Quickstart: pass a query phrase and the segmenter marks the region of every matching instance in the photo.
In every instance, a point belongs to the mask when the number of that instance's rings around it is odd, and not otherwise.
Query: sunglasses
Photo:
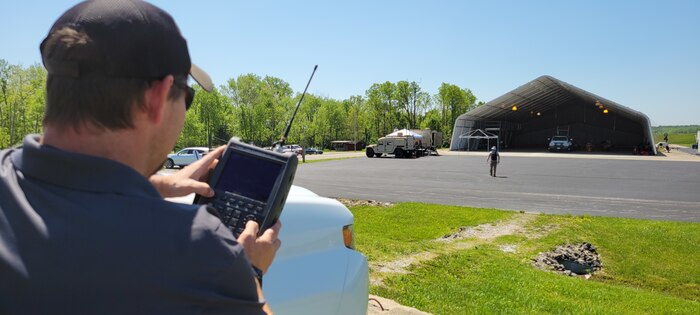
[[[186,93],[185,98],[185,105],[186,111],[191,107],[195,94],[195,90],[191,87],[189,86],[185,83],[175,82],[174,85],[175,85],[183,89],[184,89],[185,93]]]
[[[192,104],[195,94],[195,90],[191,87],[190,86],[186,86],[186,90],[185,105],[186,111],[189,109]]]

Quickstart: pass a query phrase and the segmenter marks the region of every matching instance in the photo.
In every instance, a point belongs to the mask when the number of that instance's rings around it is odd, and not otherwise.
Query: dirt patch
[[[501,236],[519,234],[525,235],[530,238],[543,236],[546,232],[538,230],[533,232],[524,227],[530,222],[536,218],[537,214],[519,214],[509,220],[500,222],[493,224],[484,224],[474,227],[462,227],[456,232],[431,241],[448,243],[450,244],[438,253],[432,252],[423,252],[405,256],[393,261],[387,262],[378,262],[370,263],[370,267],[373,272],[370,280],[373,285],[382,285],[382,280],[385,275],[390,274],[407,274],[410,266],[433,259],[439,255],[461,250],[471,249],[482,244],[487,243]],[[515,252],[517,246],[511,245],[500,249],[506,252]]]
[[[347,207],[362,206],[369,206],[390,207],[394,205],[395,204],[388,202],[384,202],[372,200],[360,200],[341,198],[335,198]]]
[[[444,236],[435,241],[447,242],[451,242],[464,239],[475,238],[488,241],[493,240],[501,236],[517,234],[528,234],[529,231],[525,228],[525,225],[533,220],[537,215],[523,214],[524,215],[519,215],[510,220],[499,222],[495,224],[482,224],[475,227],[460,227],[457,232]],[[539,231],[536,235],[540,236]]]
[[[371,274],[370,281],[372,285],[383,285],[382,279],[389,274],[407,274],[410,267],[435,258],[439,255],[472,248],[489,242],[501,236],[518,234],[531,238],[539,238],[558,228],[554,226],[539,227],[534,229],[525,227],[536,218],[537,214],[519,214],[509,220],[498,222],[494,224],[484,224],[474,227],[461,227],[457,232],[432,240],[436,242],[444,242],[447,246],[438,252],[424,252],[406,256],[390,262],[382,262],[370,263]],[[379,314],[400,315],[420,315],[429,314],[409,307],[403,306],[391,300],[375,296],[370,296],[368,314],[375,315]],[[389,206],[370,201],[363,201],[368,203],[364,204],[357,200],[337,199],[347,205],[346,201],[360,202],[352,205],[364,205]],[[506,244],[499,247],[503,252],[515,253],[518,245]]]
[[[384,273],[394,273],[403,274],[408,273],[407,268],[412,265],[420,262],[430,260],[436,257],[437,254],[429,252],[424,252],[416,254],[410,255],[394,261],[383,263],[379,263],[375,265],[376,271]]]
[[[545,270],[550,270],[570,276],[581,276],[588,278],[593,273],[602,269],[602,263],[594,245],[585,242],[578,244],[567,244],[556,247],[552,252],[538,253],[538,256],[532,259],[532,264],[538,268]]]
[[[507,253],[516,253],[517,251],[517,245],[511,244],[507,244],[499,246],[499,250],[500,250]]]

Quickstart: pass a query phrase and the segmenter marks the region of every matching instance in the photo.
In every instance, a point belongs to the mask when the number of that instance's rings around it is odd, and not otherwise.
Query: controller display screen
[[[229,156],[225,166],[219,178],[215,189],[228,191],[234,193],[256,200],[263,202],[267,201],[280,174],[284,164],[279,161],[271,160],[242,153],[236,150],[232,150]]]

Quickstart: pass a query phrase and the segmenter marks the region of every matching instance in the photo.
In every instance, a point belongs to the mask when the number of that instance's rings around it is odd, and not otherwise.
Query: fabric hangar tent
[[[468,137],[473,131],[479,129],[498,136],[497,142],[500,150],[545,150],[549,139],[554,136],[565,136],[573,140],[574,146],[581,149],[587,147],[596,150],[609,150],[632,153],[643,147],[651,154],[656,154],[656,149],[652,143],[653,139],[649,118],[644,114],[601,97],[547,75],[537,78],[499,97],[460,116],[456,119],[452,135],[450,150],[456,151],[484,149],[485,143]]]

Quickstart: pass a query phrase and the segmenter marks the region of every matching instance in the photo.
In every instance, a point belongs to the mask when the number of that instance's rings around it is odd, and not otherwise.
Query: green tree
[[[278,78],[266,76],[263,80],[255,74],[247,74],[229,80],[227,85],[223,87],[222,92],[227,98],[233,109],[231,113],[232,131],[243,140],[259,145],[267,145],[279,139],[285,128],[292,113],[294,103],[291,97],[293,92],[287,83]]]
[[[230,139],[232,132],[231,128],[232,108],[228,99],[220,93],[218,89],[214,88],[211,92],[207,93],[195,84],[195,98],[191,107],[187,112],[184,127],[176,145],[179,148],[190,146],[205,146],[212,147],[224,144]]]
[[[397,109],[395,95],[396,86],[391,82],[387,81],[380,84],[375,83],[366,91],[367,101],[369,105],[371,112],[374,117],[372,124],[375,130],[374,136],[378,137],[382,136],[392,131],[394,128],[399,127],[397,119],[400,115]]]
[[[361,140],[365,143],[369,143],[371,139],[371,119],[367,103],[362,96],[357,95],[343,101],[343,107],[345,110],[345,130],[344,139],[351,139],[356,142]],[[364,148],[356,148],[360,150]]]
[[[394,97],[395,103],[399,112],[399,119],[398,124],[402,127],[414,128],[414,122],[411,116],[411,111],[410,107],[412,100],[412,96],[410,84],[406,81],[400,81],[396,83],[394,91]]]
[[[396,84],[395,97],[396,103],[401,113],[401,118],[399,122],[400,126],[407,126],[412,129],[418,128],[420,123],[420,117],[430,103],[429,94],[422,92],[420,86],[414,81],[410,82],[404,81],[400,81]]]
[[[42,66],[36,64],[26,68],[16,65],[10,65],[4,60],[0,60],[0,147],[6,147],[20,143],[26,134],[39,133],[43,130],[41,122],[45,107],[45,91],[46,73]]]
[[[443,140],[448,143],[451,138],[455,119],[459,116],[475,106],[476,98],[469,89],[462,89],[455,85],[446,83],[443,82],[434,98],[441,115],[441,128],[438,130],[443,132]]]
[[[429,93],[422,91],[418,88],[413,90],[415,94],[414,99],[415,103],[414,108],[414,113],[416,121],[416,125],[420,126],[422,123],[422,121],[426,115],[427,111],[432,105],[432,99]]]
[[[436,94],[432,97],[415,82],[400,81],[396,83],[386,82],[372,84],[365,92],[365,96],[356,95],[344,100],[339,100],[307,94],[300,107],[286,143],[298,143],[304,146],[329,147],[332,140],[359,140],[370,143],[390,132],[395,128],[428,128],[443,132],[443,139],[449,141],[454,123],[457,116],[483,103],[475,104],[476,99],[470,90],[460,88],[453,84],[443,83]],[[232,136],[238,136],[244,141],[266,146],[279,139],[286,127],[301,95],[290,88],[288,83],[276,77],[245,74],[229,80],[226,84],[210,93],[204,93],[197,85],[195,99],[192,107],[187,113],[182,133],[177,143],[178,147],[207,145],[214,146],[224,143]],[[25,68],[0,59],[0,148],[20,143],[25,134],[42,132],[41,120],[45,109],[45,88],[46,72],[41,66],[35,65]]]
[[[230,79],[227,86],[223,90],[233,107],[233,118],[232,120],[234,133],[239,136],[243,141],[249,141],[261,143],[265,133],[261,124],[264,120],[264,116],[260,107],[262,90],[260,77],[253,74],[240,75],[237,79]]]
[[[432,130],[442,131],[442,121],[440,111],[435,108],[426,112],[421,124],[421,128],[424,129],[428,128]]]
[[[269,131],[266,135],[265,143],[271,143],[279,139],[284,132],[294,109],[294,103],[292,97],[293,92],[288,83],[276,77],[266,76],[262,82],[262,100],[266,114],[265,126]]]
[[[319,110],[322,105],[322,99],[312,94],[307,94],[301,104],[293,125],[290,132],[290,141],[295,141],[305,147],[317,146],[324,147],[321,139],[322,127],[316,124],[320,122],[317,118]],[[295,99],[294,105],[299,101],[300,94]]]

